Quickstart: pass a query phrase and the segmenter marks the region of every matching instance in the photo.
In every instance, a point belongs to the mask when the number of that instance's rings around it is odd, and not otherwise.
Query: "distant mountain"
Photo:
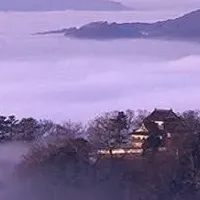
[[[125,10],[129,10],[131,9],[125,6],[120,3],[108,0],[0,0],[0,11],[45,11],[66,10],[105,10],[110,11],[114,10],[116,11]]]
[[[65,35],[65,36],[70,37],[86,39],[109,39],[132,38],[164,38],[169,39],[200,40],[200,9],[178,18],[165,21],[161,21],[154,23],[124,23],[120,24],[116,23],[100,22],[94,22],[83,26],[79,28],[64,29],[59,32]],[[47,32],[45,34],[51,33],[53,32]],[[54,31],[54,33],[59,33],[57,32]]]

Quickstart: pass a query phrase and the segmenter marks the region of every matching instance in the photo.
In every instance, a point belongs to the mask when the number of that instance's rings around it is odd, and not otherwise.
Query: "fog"
[[[200,1],[198,0],[175,0],[177,1],[171,0],[166,1],[164,0],[118,0],[123,3],[131,6],[137,10],[167,10],[165,9],[172,10],[176,10],[191,9],[195,9],[200,8]]]
[[[26,153],[28,149],[28,145],[20,143],[12,142],[14,143],[2,144],[1,143],[0,150],[0,185],[2,186],[5,181],[5,179],[7,179],[9,174],[13,174],[12,173],[14,169],[14,166],[19,162],[22,156]]]
[[[115,13],[71,12],[19,13],[0,13],[0,22],[1,26],[0,33],[0,107],[1,113],[6,115],[15,114],[19,117],[28,116],[32,116],[38,118],[46,118],[61,121],[68,119],[86,121],[100,113],[114,109],[134,109],[143,108],[151,110],[155,107],[170,108],[177,110],[197,108],[200,97],[198,93],[200,82],[198,76],[200,60],[200,49],[199,44],[179,41],[137,40],[116,40],[108,42],[76,40],[71,40],[58,35],[44,36],[33,36],[30,34],[39,31],[63,28],[63,27],[78,26],[91,21],[104,20],[121,22],[132,21],[154,21],[177,17],[185,13],[181,11],[166,11],[165,12],[145,11]]]
[[[26,153],[28,149],[28,145],[23,143],[13,142],[12,143],[2,144],[0,146],[0,197],[1,199],[5,199],[5,195],[9,194],[10,191],[11,192],[10,184],[14,179],[13,175],[15,172],[15,167],[20,161],[23,155],[26,154]],[[14,192],[14,187],[13,190]]]
[[[73,26],[80,26],[88,22],[102,20],[122,22],[130,22],[137,21],[150,22],[177,17],[190,10],[197,7],[198,1],[184,0],[178,9],[169,9],[173,1],[168,1],[163,4],[153,0],[151,5],[138,0],[126,0],[126,3],[136,4],[139,11],[114,13],[115,12],[103,12],[99,13],[89,12],[75,12],[15,13],[9,12],[0,14],[0,115],[7,115],[15,114],[19,117],[29,116],[52,119],[56,121],[62,121],[68,119],[86,121],[103,112],[115,109],[135,109],[142,108],[150,110],[156,108],[173,108],[177,110],[194,109],[199,108],[200,97],[199,92],[200,81],[199,77],[200,69],[200,48],[199,43],[194,43],[179,41],[139,40],[115,40],[108,42],[76,40],[71,40],[58,35],[44,36],[32,36],[31,33],[47,30],[56,29]],[[30,198],[34,199],[33,193],[28,193],[30,189],[23,184],[13,181],[13,173],[16,165],[28,148],[25,144],[13,143],[0,146],[0,199],[7,200],[18,200],[16,195],[22,192],[24,199],[32,194]]]

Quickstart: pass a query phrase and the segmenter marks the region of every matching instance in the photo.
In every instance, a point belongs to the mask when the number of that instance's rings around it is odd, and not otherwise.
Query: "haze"
[[[172,107],[178,111],[183,109],[198,108],[200,97],[198,93],[200,81],[198,77],[200,61],[200,47],[198,43],[194,43],[174,41],[142,40],[122,40],[106,42],[70,40],[58,35],[48,36],[32,36],[31,33],[47,30],[56,29],[73,26],[79,26],[92,21],[104,20],[121,22],[144,21],[154,21],[177,17],[188,11],[197,5],[197,1],[186,1],[176,10],[170,10],[168,6],[163,10],[162,4],[159,10],[146,10],[141,11],[113,13],[114,12],[76,12],[16,13],[0,13],[0,108],[1,114],[7,115],[15,114],[19,117],[28,116],[32,116],[38,118],[46,118],[61,121],[68,119],[86,121],[103,112],[115,109],[135,109],[142,108],[151,110],[155,107],[167,108]],[[131,1],[131,3],[137,3],[136,6],[145,8],[147,1],[143,1],[144,4],[138,1]],[[185,4],[189,4],[192,6],[186,8]]]
[[[106,4],[105,1],[107,0],[51,0],[49,1],[45,0],[1,0],[0,3],[0,9],[3,10],[61,10],[66,9],[66,7],[73,9],[92,9],[96,8],[98,11],[98,8],[107,10],[113,6],[110,3]],[[167,10],[165,9],[172,10],[193,9],[200,7],[200,1],[198,0],[175,0],[177,1],[171,0],[166,1],[164,0],[113,0],[113,2],[120,2],[125,5],[132,7],[136,10]]]
[[[192,9],[196,9],[200,7],[200,1],[198,0],[175,0],[177,1],[171,0],[166,1],[164,0],[118,0],[124,4],[131,6],[137,10],[141,9],[142,10],[177,10]]]
[[[93,10],[97,11],[106,10],[113,10],[117,11],[122,10],[127,10],[129,9],[125,6],[124,6],[118,2],[115,2],[107,0],[56,0],[11,0],[8,0],[4,1],[0,1],[0,10],[3,11],[45,11],[66,10]]]

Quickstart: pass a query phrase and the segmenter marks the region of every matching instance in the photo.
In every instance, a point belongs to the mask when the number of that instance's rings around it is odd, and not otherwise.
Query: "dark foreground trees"
[[[175,151],[157,152],[153,157],[149,154],[142,156],[138,156],[112,157],[112,166],[108,157],[100,157],[94,161],[93,147],[84,139],[79,138],[75,139],[56,140],[52,142],[35,144],[24,158],[18,167],[17,171],[21,181],[21,185],[27,183],[27,178],[30,188],[31,198],[40,200],[65,200],[66,196],[71,199],[80,200],[107,200],[111,199],[122,200],[174,200],[195,200],[199,199],[200,186],[200,178],[199,174],[200,170],[199,143],[199,136],[195,136],[189,143],[186,135],[180,146],[175,146],[174,149],[178,148],[179,152],[178,156]],[[175,145],[172,140],[171,145]],[[24,200],[25,196],[21,199]],[[183,144],[187,146],[181,146]]]
[[[137,114],[129,110],[122,112],[119,111],[107,113],[94,119],[88,124],[87,129],[78,123],[68,122],[61,125],[50,121],[40,121],[30,118],[18,120],[14,117],[0,117],[0,133],[2,140],[21,140],[32,141],[33,145],[16,168],[16,184],[19,188],[12,193],[12,197],[3,200],[56,200],[54,199],[63,200],[67,199],[82,200],[109,200],[111,199],[120,200],[195,200],[200,199],[200,136],[199,131],[200,118],[198,112],[186,111],[182,116],[187,129],[183,134],[174,134],[172,138],[166,143],[167,151],[163,152],[156,151],[161,143],[157,138],[149,137],[147,141],[148,148],[155,149],[155,151],[150,151],[142,156],[137,155],[118,157],[114,155],[111,157],[101,156],[97,154],[97,149],[106,148],[112,153],[113,148],[120,148],[128,145],[129,141],[128,139],[130,131],[140,123],[144,117],[146,112],[141,112]],[[88,142],[86,139],[88,135]]]
[[[37,140],[41,140],[41,138],[45,138],[46,136],[59,137],[65,136],[72,138],[76,138],[77,136],[81,136],[86,134],[85,132],[86,130],[84,126],[80,123],[76,123],[69,120],[61,124],[55,123],[53,121],[47,120],[37,120],[31,117],[30,118],[26,118],[18,119],[14,116],[10,116],[6,117],[4,116],[0,116],[0,142],[17,141],[33,142]]]

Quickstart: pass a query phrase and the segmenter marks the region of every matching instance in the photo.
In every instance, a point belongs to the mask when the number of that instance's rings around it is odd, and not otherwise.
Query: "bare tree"
[[[0,116],[0,139],[3,141],[13,140],[12,139],[15,134],[16,136],[18,124],[19,122],[16,118],[16,117],[12,115],[13,116],[4,117],[6,116]]]
[[[17,126],[17,130],[15,135],[13,137],[14,141],[15,140],[32,141],[36,139],[38,130],[40,126],[37,120],[33,118],[22,118],[24,119],[20,120]]]
[[[71,120],[67,120],[69,121],[64,122],[62,126],[67,130],[67,134],[68,134],[70,138],[75,138],[73,139],[82,137],[85,138],[86,136],[86,129],[84,125],[80,122],[72,122]]]
[[[120,148],[129,143],[129,134],[131,131],[134,125],[134,114],[132,111],[128,110],[126,112],[122,112],[116,111],[110,112],[98,117],[89,123],[88,132],[89,137],[88,138],[89,140],[96,148],[101,149],[106,149],[110,151],[111,156],[112,156],[112,152],[114,148]]]
[[[189,111],[185,111],[181,114],[182,118],[183,119],[186,126],[191,133],[196,133],[200,132],[200,111],[198,110],[187,110]]]
[[[54,122],[48,121],[43,121],[42,126],[43,127],[42,132],[44,133],[43,135],[45,139],[49,139],[53,140],[57,138],[75,139],[76,138],[85,137],[86,133],[85,128],[82,124],[77,122],[67,121],[62,124],[52,123]]]

